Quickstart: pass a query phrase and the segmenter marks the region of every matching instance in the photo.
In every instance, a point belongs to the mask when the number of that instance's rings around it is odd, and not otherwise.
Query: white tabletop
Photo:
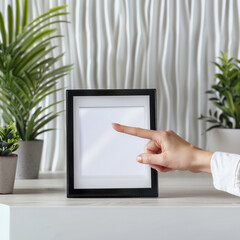
[[[64,173],[40,173],[40,179],[34,180],[16,180],[13,194],[5,195],[0,195],[0,204],[11,206],[62,206],[131,206],[227,206],[231,207],[233,206],[240,207],[240,198],[214,189],[211,176],[207,174],[195,174],[179,172],[159,174],[159,198],[86,198],[70,199],[66,197],[66,181]]]
[[[98,240],[130,240],[134,239],[143,240],[147,239],[158,240],[160,235],[163,240],[179,239],[184,240],[210,240],[214,239],[223,240],[228,239],[235,240],[239,239],[240,198],[231,195],[214,189],[210,175],[198,174],[188,174],[181,172],[173,172],[159,175],[159,185],[160,193],[158,198],[94,198],[70,199],[66,198],[66,180],[63,173],[52,174],[48,173],[41,174],[39,180],[16,180],[14,194],[0,195],[0,240],[50,240],[54,239],[63,240],[67,239],[76,240],[83,239]]]

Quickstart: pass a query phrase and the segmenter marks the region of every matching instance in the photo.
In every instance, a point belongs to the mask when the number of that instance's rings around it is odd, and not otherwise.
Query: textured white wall
[[[158,129],[172,129],[192,143],[201,147],[205,147],[204,123],[197,120],[198,115],[207,112],[208,102],[204,93],[213,82],[213,74],[216,69],[211,62],[215,61],[220,52],[228,50],[231,56],[240,57],[239,43],[240,29],[240,0],[234,0],[107,0],[31,0],[33,17],[53,6],[68,3],[69,19],[72,24],[60,26],[60,33],[65,35],[64,40],[53,42],[60,45],[59,50],[66,52],[63,63],[74,63],[74,71],[58,85],[71,88],[157,88],[158,96]],[[42,170],[56,170],[63,169],[65,165],[65,113],[49,125],[57,127],[57,131],[44,134],[45,139]],[[64,98],[65,92],[63,91],[47,100]],[[12,1],[0,0],[0,10],[6,9],[6,4]],[[58,106],[58,110],[65,108],[64,104]]]

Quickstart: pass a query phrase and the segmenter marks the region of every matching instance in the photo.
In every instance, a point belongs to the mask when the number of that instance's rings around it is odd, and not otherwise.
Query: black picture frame
[[[100,89],[94,90],[85,89],[83,90],[66,90],[66,117],[67,139],[67,198],[89,198],[93,197],[98,198],[98,197],[105,198],[110,197],[114,198],[125,197],[158,197],[158,175],[156,170],[151,169],[151,188],[125,188],[89,189],[75,189],[74,186],[74,128],[73,104],[74,106],[73,100],[75,96],[132,96],[143,95],[149,97],[150,121],[150,129],[156,130],[156,89],[110,89],[104,90]]]

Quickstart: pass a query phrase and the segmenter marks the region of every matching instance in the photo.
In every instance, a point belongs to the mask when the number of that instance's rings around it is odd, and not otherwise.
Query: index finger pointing
[[[154,130],[151,130],[139,128],[126,126],[115,123],[112,124],[113,127],[116,131],[124,133],[135,136],[148,139],[153,139],[156,133]]]

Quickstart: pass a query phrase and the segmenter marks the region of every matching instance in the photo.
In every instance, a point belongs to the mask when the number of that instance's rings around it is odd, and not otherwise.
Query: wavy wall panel
[[[204,92],[213,83],[213,75],[216,69],[211,62],[215,61],[220,52],[228,50],[231,56],[240,57],[239,39],[240,33],[240,0],[178,0],[94,0],[31,0],[32,15],[36,16],[51,7],[67,3],[71,24],[59,26],[59,31],[65,38],[52,43],[60,45],[57,51],[62,51],[66,53],[62,60],[63,64],[74,63],[74,70],[59,83],[59,87],[78,88],[157,88],[158,106],[158,129],[172,129],[192,143],[201,147],[205,147],[206,137],[203,133],[206,125],[196,119],[199,115],[207,112],[208,104]],[[57,127],[57,131],[43,134],[45,140],[41,170],[62,170],[65,165],[65,114],[62,115],[49,125]],[[44,105],[53,100],[59,100],[65,98],[65,92],[63,91],[45,100]],[[0,1],[0,8],[5,10],[8,1]],[[61,110],[65,108],[65,104],[60,104],[56,110]]]

